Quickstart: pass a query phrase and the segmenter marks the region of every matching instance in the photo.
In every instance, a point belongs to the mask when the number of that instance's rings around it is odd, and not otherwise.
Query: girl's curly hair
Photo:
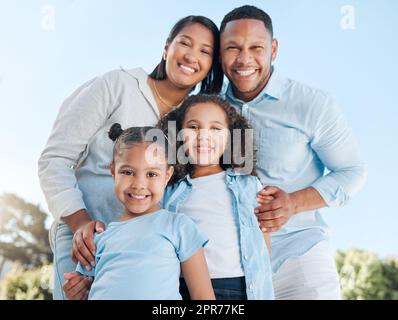
[[[202,103],[211,103],[218,106],[225,112],[228,123],[229,135],[230,140],[227,144],[227,148],[220,160],[220,165],[222,169],[232,168],[242,174],[258,176],[255,168],[256,162],[253,140],[252,128],[244,117],[240,115],[230,103],[216,95],[202,94],[190,96],[186,98],[180,107],[166,114],[158,123],[156,127],[162,130],[169,141],[176,141],[176,145],[172,148],[178,151],[184,142],[177,139],[171,139],[171,136],[177,137],[177,135],[183,128],[183,122],[187,113],[192,106]],[[188,162],[187,164],[179,163],[177,158],[173,176],[169,183],[171,185],[178,182],[188,174],[192,176],[194,172],[194,166]],[[175,122],[175,126],[176,132],[169,132],[169,122]],[[227,150],[231,156],[230,161],[224,161],[224,156]],[[243,163],[236,162],[238,156],[243,159]],[[251,130],[249,135],[246,137],[247,130]],[[240,129],[234,133],[234,129]],[[240,139],[240,146],[238,144]]]

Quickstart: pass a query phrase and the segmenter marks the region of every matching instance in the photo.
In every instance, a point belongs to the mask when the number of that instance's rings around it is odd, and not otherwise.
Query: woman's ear
[[[167,58],[167,55],[169,47],[169,43],[167,42],[166,42],[163,52],[162,58],[165,62]]]

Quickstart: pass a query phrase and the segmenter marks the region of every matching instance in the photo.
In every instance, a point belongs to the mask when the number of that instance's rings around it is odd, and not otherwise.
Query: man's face
[[[227,23],[224,31],[222,32],[220,40],[220,53],[223,70],[225,74],[232,83],[235,96],[244,101],[249,101],[253,99],[260,93],[267,83],[270,77],[271,65],[276,56],[278,43],[276,39],[272,39],[270,34],[262,21],[254,19],[242,19],[233,21]]]

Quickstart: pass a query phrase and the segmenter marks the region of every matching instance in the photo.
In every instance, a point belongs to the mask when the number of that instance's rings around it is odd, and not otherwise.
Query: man
[[[319,208],[344,205],[365,184],[366,168],[360,158],[357,144],[351,132],[332,98],[327,94],[282,76],[272,64],[277,55],[278,42],[273,36],[272,19],[263,11],[253,6],[243,6],[233,10],[224,17],[220,29],[220,49],[223,71],[230,81],[225,96],[241,114],[245,116],[254,128],[255,142],[257,149],[257,170],[262,183],[266,187],[259,193],[272,201],[264,202],[255,210],[263,232],[271,232],[271,258],[274,274],[274,286],[276,299],[340,299],[340,290],[338,277],[332,253],[328,245],[327,226],[320,214]],[[331,171],[324,176],[325,168]]]

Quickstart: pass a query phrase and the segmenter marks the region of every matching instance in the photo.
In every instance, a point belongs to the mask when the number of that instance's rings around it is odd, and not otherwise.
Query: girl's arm
[[[192,300],[215,300],[215,297],[211,282],[205,257],[203,248],[201,248],[187,260],[181,263],[181,267],[184,278],[186,283]]]
[[[270,249],[271,251],[270,246],[270,240],[269,233],[265,232],[263,232],[263,236],[266,243],[266,245],[268,250],[268,254],[269,256],[271,252]]]

